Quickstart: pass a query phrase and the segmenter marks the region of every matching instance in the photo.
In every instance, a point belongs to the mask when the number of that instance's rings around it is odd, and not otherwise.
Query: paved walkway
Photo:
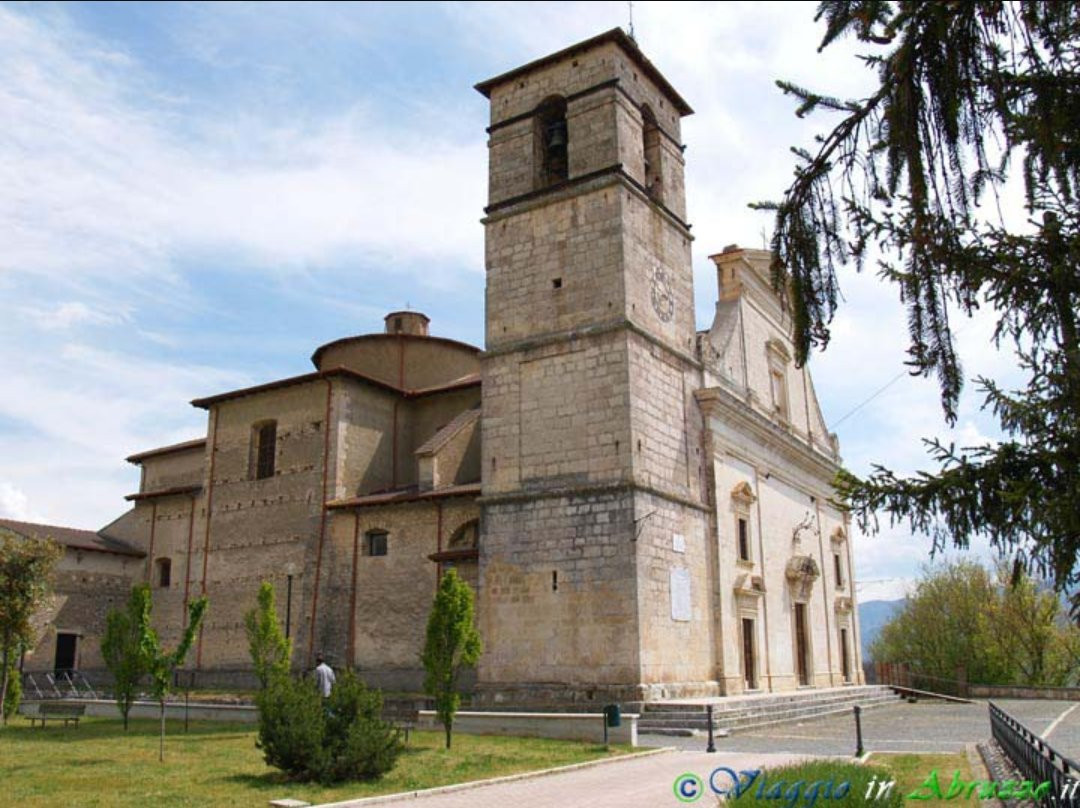
[[[966,743],[982,741],[991,736],[986,702],[959,704],[924,699],[915,704],[899,703],[865,711],[862,715],[864,749],[874,751],[929,752],[962,752]],[[738,733],[716,740],[718,750],[729,754],[777,752],[799,754],[853,755],[855,750],[855,729],[853,715],[847,713]],[[1048,740],[1061,754],[1080,760],[1080,709],[1069,711],[1078,702],[1024,700],[1001,700],[994,702],[1034,732],[1041,735],[1054,725]],[[674,738],[651,735],[641,735],[642,745],[671,745],[690,750],[704,750],[705,738]]]
[[[799,756],[751,754],[735,755],[680,751],[673,751],[613,762],[571,771],[411,799],[405,799],[379,803],[379,808],[405,808],[473,808],[477,806],[523,808],[671,808],[685,804],[676,798],[673,788],[676,778],[686,773],[696,774],[707,785],[710,773],[719,765],[738,770],[742,768],[771,768],[794,760]],[[366,805],[363,801],[334,803],[341,807]],[[710,804],[706,800],[696,804]]]

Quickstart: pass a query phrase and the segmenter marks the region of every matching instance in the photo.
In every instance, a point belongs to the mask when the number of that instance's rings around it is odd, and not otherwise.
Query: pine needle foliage
[[[908,320],[908,364],[913,375],[936,376],[946,422],[954,424],[965,377],[956,348],[952,321],[985,307],[996,319],[994,344],[1015,351],[1026,385],[1009,391],[990,378],[975,378],[986,408],[998,419],[1005,437],[1000,443],[963,448],[927,440],[934,470],[903,477],[877,465],[866,480],[842,472],[839,496],[868,531],[878,530],[877,512],[933,537],[935,551],[982,535],[1021,569],[1052,577],[1059,590],[1080,584],[1080,343],[1080,204],[1080,4],[1065,2],[821,2],[816,15],[826,28],[819,50],[846,36],[864,45],[863,64],[876,73],[877,87],[868,97],[845,101],[785,82],[777,85],[798,101],[798,116],[822,110],[841,119],[809,149],[796,149],[795,176],[780,202],[754,205],[775,213],[772,276],[776,289],[788,288],[798,363],[805,363],[812,349],[825,349],[840,295],[838,271],[851,262],[860,272],[872,260],[881,279],[896,286]],[[1022,184],[1027,220],[1007,226],[1000,202],[1007,183]],[[1080,592],[1073,591],[1073,615],[1080,620]]]

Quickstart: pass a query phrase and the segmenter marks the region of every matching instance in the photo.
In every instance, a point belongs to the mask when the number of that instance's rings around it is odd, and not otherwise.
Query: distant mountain
[[[877,637],[881,629],[904,605],[905,599],[895,600],[872,600],[858,604],[858,615],[863,654],[864,659],[869,659],[869,649],[871,644]]]

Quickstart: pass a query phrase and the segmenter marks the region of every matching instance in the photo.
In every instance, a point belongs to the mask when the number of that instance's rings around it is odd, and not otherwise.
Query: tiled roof
[[[478,496],[481,492],[481,484],[477,482],[468,484],[452,485],[426,491],[420,491],[414,486],[408,488],[370,494],[327,502],[327,508],[334,509],[395,504],[409,502],[431,500],[457,496]]]
[[[443,446],[461,430],[479,418],[481,409],[477,406],[462,412],[439,430],[427,441],[416,450],[415,454],[419,455],[432,454]]]
[[[0,519],[0,528],[5,528],[27,539],[52,539],[63,546],[78,549],[144,558],[145,553],[123,542],[92,531],[58,526],[24,522],[7,519]]]

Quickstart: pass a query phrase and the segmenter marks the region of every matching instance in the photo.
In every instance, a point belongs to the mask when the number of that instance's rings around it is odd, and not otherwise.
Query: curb
[[[310,808],[358,808],[402,800],[421,799],[425,797],[464,791],[486,786],[518,781],[579,770],[634,759],[641,759],[660,754],[678,751],[675,747],[662,747],[642,752],[626,754],[536,771],[520,773],[414,791],[368,797],[314,805]]]

